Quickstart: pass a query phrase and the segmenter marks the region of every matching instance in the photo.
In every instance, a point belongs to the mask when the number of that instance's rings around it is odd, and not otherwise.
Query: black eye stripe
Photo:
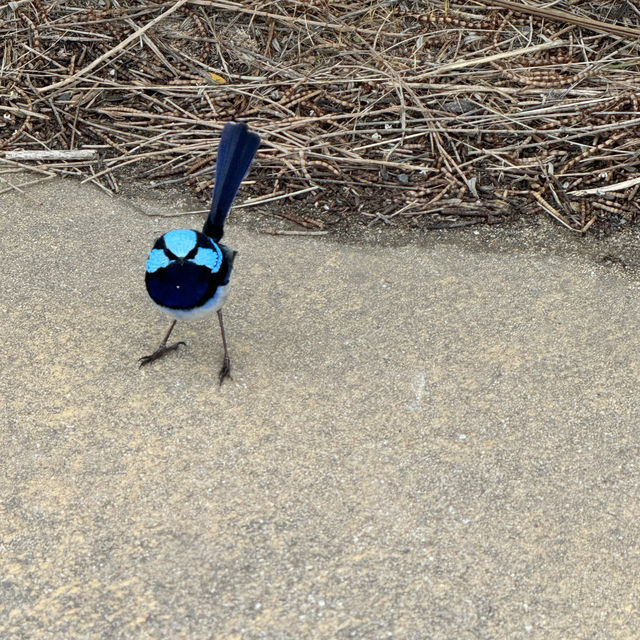
[[[198,237],[195,250],[197,251],[197,248],[203,248],[212,249],[213,247],[213,242],[206,236],[202,234],[201,233]]]
[[[179,258],[165,246],[164,251],[165,255],[172,261],[178,260]],[[198,247],[196,246],[182,259],[184,260],[193,259],[197,253]]]

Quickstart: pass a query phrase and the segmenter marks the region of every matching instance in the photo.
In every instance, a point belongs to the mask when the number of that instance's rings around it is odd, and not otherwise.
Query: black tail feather
[[[230,122],[226,124],[223,130],[218,151],[213,196],[211,209],[203,230],[205,234],[217,242],[222,238],[224,223],[233,201],[254,157],[260,143],[260,137],[255,133],[248,130],[247,124]]]

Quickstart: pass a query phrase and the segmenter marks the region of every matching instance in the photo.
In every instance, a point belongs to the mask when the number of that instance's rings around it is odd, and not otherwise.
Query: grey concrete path
[[[222,354],[215,318],[177,326],[176,336],[189,346],[140,371],[135,360],[155,347],[167,325],[147,301],[142,278],[146,253],[156,236],[176,226],[201,226],[198,218],[151,218],[89,185],[57,181],[0,196],[0,283],[2,342],[0,430],[0,638],[415,638],[640,638],[639,286],[632,278],[585,261],[554,256],[484,254],[459,247],[356,248],[313,239],[259,235],[230,226],[226,241],[239,251],[232,294],[226,310],[234,379],[218,389],[217,372]]]

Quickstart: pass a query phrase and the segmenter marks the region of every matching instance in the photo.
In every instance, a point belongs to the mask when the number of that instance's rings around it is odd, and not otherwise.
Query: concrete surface
[[[125,201],[78,182],[55,181],[0,196],[0,288],[2,321],[0,523],[0,638],[457,638],[640,638],[640,598],[639,287],[631,276],[579,259],[543,255],[480,253],[461,246],[348,247],[323,239],[261,236],[231,225],[226,241],[240,252],[226,317],[235,380],[218,389],[217,375],[222,353],[215,317],[178,326],[175,335],[189,346],[140,371],[135,359],[154,348],[168,325],[147,300],[142,280],[146,253],[156,236],[176,226],[201,226],[200,218],[149,218]]]

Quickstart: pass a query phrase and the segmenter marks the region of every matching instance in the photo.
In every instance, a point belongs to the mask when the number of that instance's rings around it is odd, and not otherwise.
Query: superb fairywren
[[[236,252],[220,243],[225,220],[242,181],[247,172],[260,143],[260,137],[255,133],[250,131],[245,123],[226,123],[221,136],[216,163],[215,179],[211,209],[202,232],[189,229],[180,229],[169,231],[156,240],[147,260],[145,280],[148,294],[156,305],[175,318],[157,349],[151,354],[138,359],[141,367],[178,348],[183,342],[166,345],[177,319],[189,319],[216,311],[218,316],[224,350],[224,361],[219,373],[220,385],[230,373],[230,362],[221,309],[228,295],[230,277]]]

